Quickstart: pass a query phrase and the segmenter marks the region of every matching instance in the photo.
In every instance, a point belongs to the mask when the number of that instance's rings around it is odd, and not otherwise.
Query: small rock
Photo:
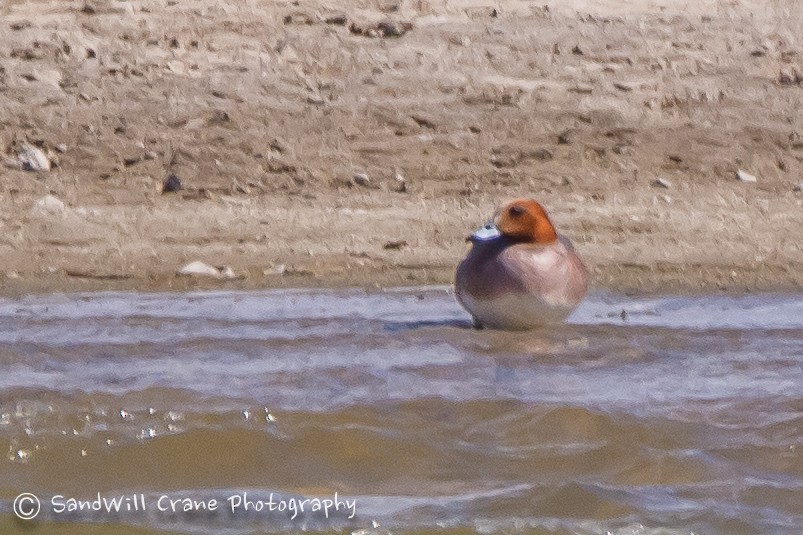
[[[182,62],[177,60],[172,60],[167,62],[167,69],[172,72],[177,74],[181,74],[185,73],[186,69],[186,65]]]
[[[339,25],[343,26],[346,25],[348,21],[346,15],[342,14],[335,14],[337,15],[332,15],[325,18],[324,21],[326,24]]]
[[[631,92],[633,88],[625,84],[619,82],[615,82],[614,81],[613,86],[617,89],[624,92]]]
[[[302,12],[297,12],[290,14],[286,15],[283,20],[284,24],[305,25],[311,25],[315,22],[313,17],[310,14]]]
[[[61,153],[66,153],[68,149],[67,145],[63,143],[62,143],[55,145],[54,149],[58,152]]]
[[[388,250],[399,250],[404,247],[408,245],[407,241],[401,240],[397,241],[391,241],[387,242],[383,245],[383,249]]]
[[[660,177],[655,180],[652,183],[653,186],[668,189],[672,186],[671,182],[663,178],[660,178]]]
[[[591,94],[593,91],[593,86],[587,85],[578,84],[578,85],[568,88],[568,91],[575,93],[582,94]]]
[[[176,192],[182,189],[182,184],[180,179],[176,174],[171,174],[163,181],[162,193]]]
[[[295,165],[283,157],[271,154],[268,158],[267,163],[268,171],[272,173],[294,173],[297,169]]]
[[[269,146],[272,150],[283,154],[289,152],[289,148],[287,144],[281,138],[275,138],[270,141]]]
[[[21,170],[22,168],[22,163],[18,160],[15,158],[5,158],[3,161],[3,165],[8,168],[13,169]]]
[[[395,186],[394,191],[401,193],[406,193],[407,189],[405,177],[397,170],[395,170],[394,175]]]
[[[778,79],[778,83],[781,85],[793,85],[800,84],[803,80],[803,75],[800,74],[796,68],[791,67],[787,67],[782,69],[779,74]]]
[[[36,213],[45,214],[63,214],[66,208],[64,203],[56,197],[52,195],[47,195],[35,202],[32,211]]]
[[[572,54],[575,55],[580,55],[580,56],[584,55],[583,51],[580,49],[579,45],[575,45],[572,49]]]
[[[370,24],[367,25],[355,22],[350,25],[349,30],[352,34],[370,37],[400,37],[406,33],[413,29],[413,24],[409,22],[394,21],[386,20],[374,25]]]
[[[29,144],[23,143],[17,157],[17,158],[24,170],[33,171],[49,171],[51,168],[51,163],[43,151]]]
[[[743,181],[741,182],[756,183],[757,181],[757,177],[746,172],[740,169],[739,169],[736,174],[738,180]]]
[[[188,276],[204,276],[216,278],[220,278],[224,276],[219,269],[199,261],[195,261],[187,264],[177,271],[177,275]]]
[[[352,180],[356,185],[363,186],[368,186],[370,183],[370,179],[366,173],[359,173],[354,175]]]
[[[491,12],[490,16],[493,18],[498,18],[500,15],[500,11],[496,8],[494,8]]]
[[[377,29],[383,37],[400,37],[409,31],[412,30],[413,26],[411,22],[383,21],[377,25]]]
[[[222,266],[224,267],[219,268],[220,273],[222,278],[230,279],[234,279],[238,277],[232,268],[227,266]]]
[[[318,105],[322,105],[326,102],[324,98],[319,94],[312,94],[307,97],[307,102],[311,104]]]
[[[803,192],[803,180],[802,180],[799,182],[793,187],[793,191],[796,192]]]
[[[284,264],[280,264],[263,270],[263,274],[267,276],[268,275],[284,275],[287,270],[287,266]]]

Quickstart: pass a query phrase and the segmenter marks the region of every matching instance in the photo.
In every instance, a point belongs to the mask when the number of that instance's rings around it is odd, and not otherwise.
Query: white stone
[[[367,174],[363,173],[359,173],[359,174],[354,175],[353,180],[355,184],[362,186],[368,185],[370,181],[370,180]]]
[[[737,172],[737,177],[740,181],[744,182],[755,183],[757,182],[757,177],[746,172],[740,169]]]
[[[191,276],[204,276],[216,278],[221,278],[222,274],[219,269],[199,261],[194,261],[187,264],[177,271],[178,275]]]
[[[46,195],[46,196],[36,201],[32,209],[33,213],[48,214],[63,214],[66,208],[64,203],[59,199],[52,195]]]
[[[51,163],[47,156],[39,149],[29,144],[25,143],[21,147],[20,151],[17,158],[24,170],[37,171],[49,171],[51,167]]]
[[[220,273],[223,278],[230,279],[234,279],[238,277],[232,268],[227,266],[223,266],[225,267],[220,268]]]

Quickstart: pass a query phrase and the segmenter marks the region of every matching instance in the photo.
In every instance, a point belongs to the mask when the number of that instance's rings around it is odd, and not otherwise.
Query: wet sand
[[[396,285],[449,282],[469,231],[486,220],[496,206],[514,196],[535,196],[549,208],[560,230],[574,240],[598,287],[641,292],[793,289],[803,287],[803,194],[793,191],[803,176],[801,4],[789,1],[755,2],[508,2],[493,15],[494,2],[476,1],[259,2],[71,1],[6,0],[0,6],[0,212],[0,294],[99,289],[157,289]],[[236,281],[177,278],[176,269],[193,260],[234,269]],[[39,148],[54,166],[48,172],[14,169],[24,143]],[[413,28],[399,37],[363,35],[380,21],[411,22]],[[181,178],[184,190],[162,196],[161,183],[172,172]],[[737,180],[739,169],[757,178],[756,184]],[[47,194],[64,203],[36,204]]]

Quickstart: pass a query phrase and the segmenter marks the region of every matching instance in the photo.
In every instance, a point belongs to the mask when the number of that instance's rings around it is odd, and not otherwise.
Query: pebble
[[[162,193],[176,192],[182,189],[182,184],[180,179],[176,174],[171,174],[164,180],[163,184]]]
[[[8,168],[15,169],[19,170],[23,168],[21,162],[14,158],[5,158],[3,161],[3,165]]]
[[[263,275],[284,275],[287,271],[287,266],[284,264],[280,264],[268,269],[263,270]]]
[[[277,152],[284,154],[289,152],[289,147],[285,141],[280,138],[273,138],[269,144],[270,149]]]
[[[307,97],[307,102],[310,104],[318,105],[322,105],[326,103],[324,97],[319,94],[312,94]]]
[[[373,24],[367,25],[360,23],[352,22],[349,29],[352,34],[370,37],[400,37],[413,29],[413,24],[409,22],[399,21],[394,21],[386,20],[374,25]]]
[[[236,275],[232,268],[226,266],[219,268],[211,266],[200,261],[194,261],[187,264],[177,271],[177,275],[188,276],[209,277],[221,279],[232,279],[236,278]]]
[[[383,245],[383,249],[388,250],[399,250],[408,245],[408,241],[400,240],[398,241],[391,241],[387,242]]]
[[[803,75],[794,68],[783,68],[780,72],[778,78],[778,83],[782,85],[793,85],[800,84],[803,80]]]
[[[757,177],[746,172],[740,169],[739,169],[736,174],[738,180],[743,181],[741,182],[756,183],[757,181]]]
[[[803,192],[803,180],[802,180],[796,184],[793,188],[793,191],[796,192]]]
[[[238,277],[232,268],[227,266],[225,266],[219,269],[222,277],[228,279],[234,279]]]
[[[186,70],[186,66],[183,62],[176,60],[172,60],[167,62],[167,69],[172,72],[178,74],[184,74]]]
[[[370,183],[370,179],[366,173],[359,173],[353,176],[353,181],[356,185],[363,186],[368,186]]]
[[[672,186],[671,182],[665,179],[659,177],[655,180],[652,183],[653,186],[668,189]]]
[[[337,14],[336,15],[332,15],[325,18],[324,21],[327,24],[338,25],[343,26],[347,24],[348,20],[345,14]]]
[[[384,21],[377,24],[377,29],[382,37],[400,37],[402,36],[413,28],[413,24],[408,22]]]
[[[395,191],[400,193],[404,193],[407,191],[407,187],[405,177],[401,174],[399,170],[394,170]]]
[[[34,171],[49,171],[51,168],[51,163],[48,157],[39,149],[29,144],[25,143],[21,147],[20,151],[18,154],[17,159],[20,163],[23,170]]]
[[[64,203],[59,199],[52,195],[46,195],[46,196],[36,201],[33,206],[32,211],[36,213],[47,214],[63,214],[66,208]]]

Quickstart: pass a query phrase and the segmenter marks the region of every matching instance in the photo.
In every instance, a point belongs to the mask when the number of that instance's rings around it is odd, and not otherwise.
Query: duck
[[[456,269],[454,284],[456,300],[472,315],[474,327],[507,330],[528,330],[564,321],[583,299],[588,289],[589,279],[588,271],[569,239],[558,233],[544,207],[536,199],[520,198],[509,202],[496,212],[492,221],[466,239],[471,242],[471,248]]]

